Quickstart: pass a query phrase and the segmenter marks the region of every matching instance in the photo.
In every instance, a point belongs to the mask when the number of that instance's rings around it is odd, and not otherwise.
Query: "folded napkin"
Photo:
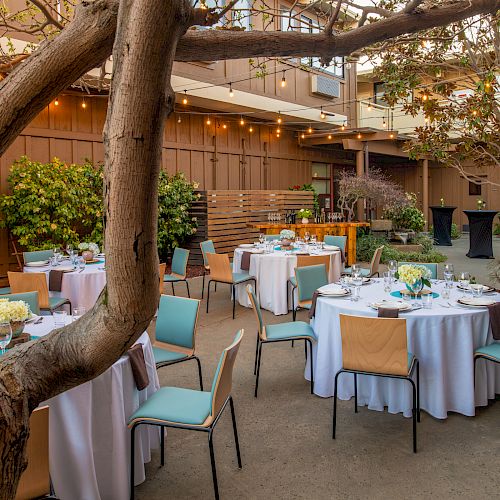
[[[500,302],[496,302],[495,304],[489,305],[487,306],[489,313],[490,322],[493,338],[496,340],[500,340]]]
[[[315,316],[315,312],[317,299],[319,296],[320,295],[318,290],[317,290],[313,292],[311,307],[309,311],[309,318],[311,319]]]
[[[129,349],[127,353],[129,357],[135,383],[138,390],[142,390],[146,388],[149,384],[149,379],[146,367],[142,344],[136,344]]]
[[[331,284],[324,285],[320,287],[317,291],[321,294],[322,293],[326,294],[331,293],[339,293],[337,294],[345,293],[344,287],[340,285],[333,283],[329,283]]]
[[[378,310],[378,317],[387,318],[398,318],[399,316],[399,309],[395,308],[389,308],[379,307]]]
[[[250,265],[250,260],[252,253],[253,252],[243,252],[241,259],[240,269],[244,271],[249,271]]]
[[[64,275],[64,271],[58,270],[50,270],[49,275],[49,291],[54,291],[61,292],[63,273]]]

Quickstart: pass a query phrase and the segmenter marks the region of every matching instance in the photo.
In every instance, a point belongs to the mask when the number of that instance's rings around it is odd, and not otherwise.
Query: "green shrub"
[[[29,250],[50,248],[56,245],[76,244],[80,241],[87,240],[102,244],[103,227],[102,216],[103,210],[102,195],[103,175],[101,166],[95,166],[88,161],[82,165],[71,164],[67,165],[56,158],[51,162],[45,164],[30,160],[24,156],[13,164],[7,180],[12,194],[0,195],[0,212],[2,216],[1,226],[9,229],[13,236],[17,238],[20,245]]]
[[[183,173],[178,173],[170,177],[165,171],[161,171],[159,181],[158,218],[158,251],[161,259],[165,260],[167,254],[173,251],[175,247],[182,245],[186,240],[196,232],[197,224],[196,217],[192,217],[189,211],[193,202],[201,196],[194,191],[199,186],[195,183],[191,183],[186,180]]]
[[[384,211],[384,218],[392,220],[394,228],[408,230],[418,232],[422,231],[425,225],[425,217],[422,211],[417,208],[417,199],[415,193],[406,193],[408,204],[404,206],[400,206]]]
[[[460,238],[462,234],[460,230],[459,231],[458,226],[456,223],[452,223],[451,230],[451,238],[454,239],[458,239]],[[500,230],[500,225],[499,228]]]
[[[421,245],[423,253],[429,253],[433,251],[433,238],[427,235],[421,234],[420,233],[413,241],[413,243]]]

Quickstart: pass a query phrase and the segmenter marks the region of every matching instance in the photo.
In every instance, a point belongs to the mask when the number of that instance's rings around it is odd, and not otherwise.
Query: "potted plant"
[[[291,230],[287,229],[285,229],[280,232],[281,247],[284,247],[289,248],[291,245],[295,237],[295,232]]]
[[[301,209],[297,214],[298,217],[301,218],[302,222],[302,224],[307,224],[312,216],[312,211],[309,209]]]
[[[27,303],[23,301],[10,301],[7,299],[0,299],[0,322],[10,322],[12,331],[12,337],[15,338],[19,336],[23,332],[26,320],[28,320],[31,316],[31,312]]]

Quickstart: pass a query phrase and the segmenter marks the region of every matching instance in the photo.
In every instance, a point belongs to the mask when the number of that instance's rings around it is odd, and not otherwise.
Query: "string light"
[[[227,129],[227,125],[225,124],[223,124],[223,129]]]
[[[305,138],[305,134],[303,132],[301,135],[301,139],[304,139]]]
[[[206,124],[209,125],[211,124],[210,115],[207,119]]]
[[[243,117],[241,116],[240,118],[240,122],[239,122],[242,127],[245,123]]]
[[[369,102],[367,109],[370,113],[371,112],[373,108],[372,105],[372,104],[373,103]]]
[[[425,101],[429,100],[428,99],[428,97],[427,93],[424,93],[422,96],[422,100]]]
[[[250,127],[249,130],[250,133],[254,132],[253,131],[253,127]]]
[[[276,133],[278,136],[281,132],[280,128],[277,128]]]
[[[81,106],[83,109],[86,109],[87,105],[85,101],[85,98],[83,98]]]
[[[177,122],[178,123],[180,124],[182,120],[181,117],[181,115],[178,115]]]
[[[472,114],[474,115],[472,116],[477,116],[478,113],[477,110],[473,110]]]
[[[384,129],[387,128],[387,124],[384,116],[382,126]]]
[[[325,119],[326,117],[326,116],[323,110],[323,108],[321,105],[320,117],[321,119]]]
[[[341,127],[341,129],[343,132],[346,128],[346,123],[345,120]]]
[[[486,81],[484,85],[486,90],[489,90],[491,87],[491,83],[488,81]]]
[[[362,138],[362,134],[360,133],[357,134],[357,139],[361,139]]]
[[[187,105],[188,103],[187,94],[187,90],[184,90],[184,94],[185,94],[183,99],[182,102],[183,105]]]
[[[309,126],[308,131],[310,134],[313,132],[313,129],[310,127]]]
[[[394,137],[394,133],[391,132],[390,135],[390,139],[393,139]]]
[[[230,85],[229,88],[229,97],[232,97],[230,98],[234,97],[234,93],[232,87],[232,82],[230,82],[229,85]]]
[[[282,88],[286,87],[287,84],[285,74],[285,70],[283,70],[283,75],[281,81],[281,86]]]
[[[54,105],[57,106],[59,105],[59,101],[57,97],[54,102]]]
[[[331,140],[332,138],[332,136],[330,135],[328,135],[328,139]]]
[[[278,114],[277,123],[280,124],[282,123],[282,120],[280,112],[278,112]]]

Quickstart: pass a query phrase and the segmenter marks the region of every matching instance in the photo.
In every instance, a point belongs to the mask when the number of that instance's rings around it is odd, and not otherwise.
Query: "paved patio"
[[[361,408],[358,414],[354,413],[353,402],[340,401],[337,440],[331,440],[332,400],[312,396],[303,375],[304,351],[301,345],[292,349],[289,344],[264,346],[258,400],[253,397],[253,369],[256,327],[252,311],[238,306],[235,320],[231,320],[231,306],[228,289],[220,285],[211,302],[211,312],[206,316],[204,301],[199,324],[197,350],[202,362],[206,388],[210,385],[221,350],[230,343],[237,329],[244,328],[245,334],[235,368],[233,393],[237,414],[243,469],[238,471],[229,411],[223,416],[214,433],[214,440],[221,498],[350,498],[459,498],[492,498],[498,496],[498,457],[500,453],[500,400],[478,410],[474,419],[453,413],[443,422],[423,413],[418,429],[419,452],[414,456],[411,449],[411,419]],[[150,500],[164,498],[212,498],[212,480],[206,434],[170,429],[166,440],[166,466],[160,469],[158,452],[147,467],[147,481],[136,489],[136,498]],[[481,282],[486,282],[488,261],[465,258],[469,239],[461,238],[451,247],[440,247],[455,265],[455,271],[468,270]],[[160,369],[160,384],[198,388],[196,366],[193,362]],[[278,317],[264,311],[266,322],[291,321],[291,315]],[[201,278],[191,280],[194,297],[201,297]],[[500,256],[500,238],[495,240],[495,255]],[[185,288],[179,285],[179,292],[183,293]]]

